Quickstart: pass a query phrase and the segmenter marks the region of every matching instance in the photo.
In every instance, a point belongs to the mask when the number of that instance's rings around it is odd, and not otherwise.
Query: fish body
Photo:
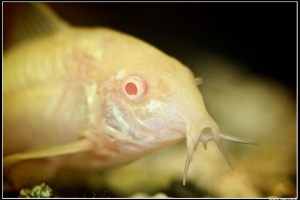
[[[113,146],[115,151],[117,151],[115,144],[120,140],[119,146],[126,142],[141,146],[147,144],[155,146],[158,138],[167,143],[169,138],[157,133],[147,136],[147,124],[149,127],[152,119],[146,119],[146,114],[156,115],[152,108],[161,109],[166,109],[162,100],[166,98],[167,92],[176,93],[168,89],[171,83],[161,79],[149,84],[152,78],[148,74],[154,71],[154,65],[160,66],[164,64],[170,66],[168,70],[162,69],[160,73],[169,73],[171,77],[174,70],[181,74],[185,70],[176,60],[169,58],[162,53],[132,37],[107,29],[74,29],[61,33],[54,37],[39,40],[21,45],[5,54],[4,65],[4,134],[5,155],[41,146],[66,143],[76,140],[81,137],[89,137],[105,147]],[[157,98],[143,102],[143,108],[140,103],[123,96],[122,85],[125,80],[141,78],[142,74],[147,81],[147,96],[157,87],[161,87],[163,92],[156,94]],[[140,128],[134,122],[127,120],[138,109],[139,120],[146,125]],[[183,132],[169,137],[177,142],[184,137],[184,129]],[[16,146],[6,145],[12,143],[17,136],[23,142]],[[129,102],[132,109],[123,114],[120,110],[127,108]],[[163,60],[158,60],[156,55],[165,56]],[[132,54],[136,55],[130,60]],[[125,148],[130,149],[126,143]],[[17,120],[19,125],[15,126]],[[16,67],[12,70],[11,66]],[[119,100],[123,98],[124,102]]]
[[[36,34],[40,31],[24,32],[20,43],[11,47],[4,53],[3,100],[3,145],[4,165],[5,169],[11,170],[11,179],[21,179],[17,177],[23,173],[17,166],[23,163],[29,168],[38,162],[54,169],[62,167],[89,168],[94,168],[98,169],[117,165],[137,159],[154,151],[178,143],[187,137],[188,155],[185,168],[184,183],[190,161],[199,141],[203,142],[205,149],[208,140],[215,140],[229,164],[229,160],[222,145],[221,139],[247,143],[253,142],[223,134],[216,123],[207,112],[200,92],[196,86],[200,79],[195,79],[191,71],[177,60],[169,56],[147,43],[126,34],[106,28],[81,28],[71,26],[52,13],[45,5],[34,4],[25,4],[32,11],[38,11],[42,16],[50,16],[49,29],[45,34]]]

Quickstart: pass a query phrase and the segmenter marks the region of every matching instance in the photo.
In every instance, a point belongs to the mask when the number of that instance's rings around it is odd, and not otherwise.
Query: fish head
[[[232,166],[224,148],[221,139],[237,142],[252,144],[258,144],[255,142],[231,136],[221,132],[218,125],[208,113],[204,104],[203,98],[197,86],[202,80],[199,78],[195,78],[190,69],[177,60],[169,56],[147,43],[128,35],[112,31],[108,31],[107,37],[104,41],[109,41],[107,44],[103,43],[103,49],[102,64],[107,71],[103,72],[105,79],[102,89],[102,93],[105,97],[104,109],[105,111],[105,131],[114,141],[118,141],[128,147],[138,146],[138,152],[143,153],[150,152],[179,142],[186,138],[188,153],[184,171],[184,184],[190,162],[191,162],[193,154],[197,147],[198,142],[202,142],[205,149],[207,148],[207,142],[211,140],[215,141],[219,149],[230,167]]]
[[[196,79],[190,69],[189,69],[177,60],[169,56],[152,46],[138,39],[125,35],[113,32],[106,41],[110,41],[109,45],[105,45],[104,52],[112,52],[103,54],[103,63],[106,69],[110,69],[110,73],[105,74],[109,81],[105,85],[104,89],[107,96],[105,107],[107,116],[106,121],[107,131],[113,138],[141,145],[151,148],[161,148],[179,142],[191,134],[200,135],[201,130],[213,124],[217,126],[213,119],[207,113],[202,96],[197,86],[198,79]]]

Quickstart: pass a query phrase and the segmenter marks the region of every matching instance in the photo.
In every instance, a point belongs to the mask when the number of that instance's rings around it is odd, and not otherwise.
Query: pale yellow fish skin
[[[138,39],[120,32],[105,28],[79,28],[70,26],[59,20],[59,27],[58,31],[49,35],[25,41],[8,49],[4,54],[3,65],[3,147],[4,165],[8,179],[16,185],[23,186],[31,182],[52,178],[58,168],[65,167],[88,169],[100,169],[125,163],[144,156],[154,151],[177,143],[187,138],[188,155],[184,171],[184,185],[189,164],[199,141],[203,143],[205,148],[208,141],[214,140],[228,163],[230,162],[220,139],[253,144],[254,142],[231,136],[222,133],[217,124],[206,111],[202,96],[196,85],[200,83],[200,79],[195,79],[191,71],[177,60],[167,55],[149,44]]]
[[[66,156],[55,158],[58,166],[90,167],[99,168],[123,163],[137,158],[157,149],[165,147],[178,142],[184,139],[190,117],[195,118],[198,114],[197,110],[205,110],[202,98],[197,88],[193,83],[194,77],[188,69],[175,59],[170,57],[146,43],[127,35],[109,29],[101,28],[92,29],[70,27],[70,28],[51,36],[36,39],[11,48],[4,55],[3,105],[4,131],[3,137],[4,151],[4,156],[26,151],[40,147],[69,143],[86,137],[96,143],[92,151],[78,156],[70,155],[68,160]],[[118,99],[122,108],[130,121],[131,128],[135,137],[129,136],[119,138],[108,134],[105,128],[107,115],[105,108],[112,97]],[[147,81],[149,87],[146,98],[140,102],[132,102],[125,98],[121,90],[122,80],[133,74],[142,75]]]

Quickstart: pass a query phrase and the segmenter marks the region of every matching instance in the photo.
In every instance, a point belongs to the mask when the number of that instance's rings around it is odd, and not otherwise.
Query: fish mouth
[[[194,151],[196,151],[198,142],[202,142],[203,144],[204,149],[207,150],[207,142],[213,140],[216,144],[224,158],[230,167],[232,169],[233,169],[232,165],[223,145],[222,140],[222,139],[234,142],[236,142],[248,144],[258,144],[258,143],[254,141],[248,140],[234,136],[229,135],[222,132],[220,130],[217,124],[211,119],[211,123],[208,123],[204,126],[192,129],[191,128],[188,132],[186,140],[188,149],[188,155],[186,161],[184,170],[183,185],[185,185],[188,168],[193,156]]]

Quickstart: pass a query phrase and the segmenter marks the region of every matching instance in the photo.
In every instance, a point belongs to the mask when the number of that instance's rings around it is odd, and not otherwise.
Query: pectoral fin
[[[31,150],[24,152],[14,154],[10,155],[4,157],[3,162],[3,167],[6,167],[21,161],[30,159],[34,159],[51,157],[70,154],[88,151],[92,148],[92,144],[90,140],[86,138],[77,141],[65,144],[60,144],[60,145],[44,147]]]

